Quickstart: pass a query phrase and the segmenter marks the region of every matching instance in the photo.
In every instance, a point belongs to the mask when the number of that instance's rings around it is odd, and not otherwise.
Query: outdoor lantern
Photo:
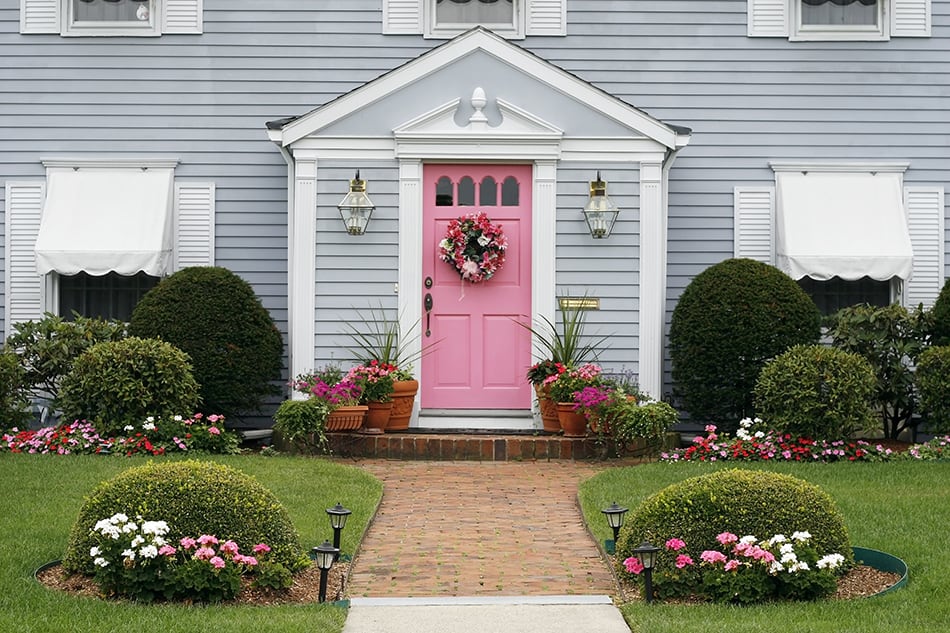
[[[358,169],[354,179],[350,181],[349,191],[342,201],[338,205],[344,225],[349,235],[363,235],[375,206],[366,193],[366,181],[361,178]]]
[[[600,171],[597,171],[597,180],[590,182],[590,198],[583,210],[592,238],[599,239],[607,238],[619,214],[620,209],[607,197],[607,183],[601,179]]]
[[[652,570],[655,564],[657,555],[661,549],[652,545],[645,541],[632,551],[644,568],[645,592],[645,598],[647,603],[653,602]]]
[[[333,546],[338,550],[337,559],[339,556],[341,532],[345,525],[348,518],[352,511],[344,507],[339,502],[332,508],[325,509],[329,516],[331,525],[334,531]]]
[[[614,502],[609,506],[601,511],[605,516],[609,527],[613,529],[613,540],[605,541],[605,549],[609,555],[615,553],[616,542],[619,535],[619,531],[623,524],[625,516],[629,509],[621,506]]]
[[[320,577],[319,594],[318,599],[321,603],[325,601],[326,595],[328,572],[336,559],[339,550],[333,547],[326,539],[320,546],[312,548],[311,553],[311,557],[315,562],[320,572]]]

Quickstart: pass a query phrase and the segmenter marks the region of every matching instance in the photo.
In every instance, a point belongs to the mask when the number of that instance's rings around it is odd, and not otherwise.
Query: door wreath
[[[507,240],[501,229],[501,225],[493,223],[484,212],[476,212],[456,218],[449,223],[445,237],[439,244],[439,255],[442,260],[454,266],[461,278],[475,284],[489,279],[504,265]]]

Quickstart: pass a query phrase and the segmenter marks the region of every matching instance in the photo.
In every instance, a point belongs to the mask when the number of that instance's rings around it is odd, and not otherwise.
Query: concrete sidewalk
[[[551,596],[447,598],[354,598],[342,633],[577,633],[583,631],[602,633],[630,633],[630,629],[608,596],[589,595],[585,596]]]

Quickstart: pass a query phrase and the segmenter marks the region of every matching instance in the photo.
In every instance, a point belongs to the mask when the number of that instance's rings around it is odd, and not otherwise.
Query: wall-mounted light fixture
[[[619,214],[620,210],[607,196],[607,183],[601,179],[601,175],[598,170],[596,180],[590,183],[590,198],[583,210],[592,238],[601,239],[608,237]]]
[[[354,179],[350,181],[348,193],[338,205],[347,233],[351,235],[363,235],[368,224],[375,206],[366,193],[366,181],[361,179],[358,169]]]

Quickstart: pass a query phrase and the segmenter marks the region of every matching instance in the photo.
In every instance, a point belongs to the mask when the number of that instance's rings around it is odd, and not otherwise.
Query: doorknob
[[[426,313],[426,324],[425,337],[431,337],[430,322],[431,311],[433,307],[433,299],[431,293],[426,293],[424,300],[424,306]]]

